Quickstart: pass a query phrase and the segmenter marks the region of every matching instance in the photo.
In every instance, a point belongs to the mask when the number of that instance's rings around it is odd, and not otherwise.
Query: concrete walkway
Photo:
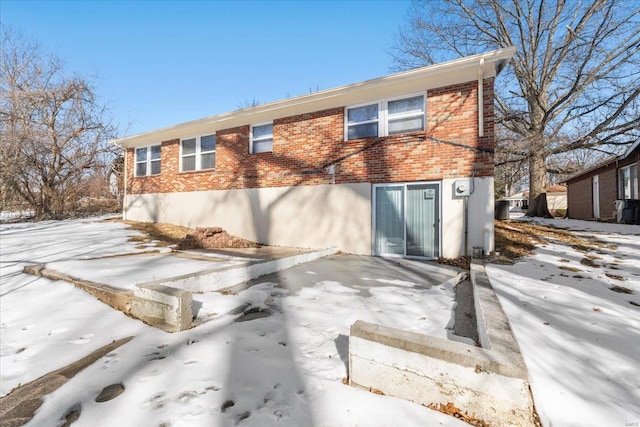
[[[230,290],[241,290],[258,283],[269,282],[275,282],[286,288],[294,294],[307,286],[313,286],[318,280],[339,282],[343,285],[360,291],[363,296],[368,294],[368,288],[378,286],[406,286],[410,284],[415,289],[427,289],[451,280],[459,281],[460,269],[443,265],[430,261],[350,255],[331,255],[281,271],[238,285]]]
[[[467,274],[463,270],[426,261],[347,255],[330,255],[236,285],[231,289],[237,291],[248,288],[258,283],[275,282],[295,294],[306,286],[312,286],[319,281],[335,281],[357,290],[364,296],[370,296],[369,289],[378,286],[383,287],[396,286],[400,288],[427,289],[440,285],[446,282],[457,283]],[[13,391],[8,395],[0,399],[0,427],[10,427],[22,425],[31,419],[46,395],[58,389],[76,374],[114,349],[128,342],[131,337],[114,342],[68,366],[50,373]],[[249,257],[262,260],[281,259],[309,252],[282,248],[235,249],[190,251],[185,256],[212,256]]]

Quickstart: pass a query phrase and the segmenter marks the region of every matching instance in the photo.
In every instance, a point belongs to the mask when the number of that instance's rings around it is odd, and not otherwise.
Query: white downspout
[[[478,121],[479,129],[478,133],[479,137],[484,137],[484,123],[483,100],[483,78],[484,58],[480,59],[478,74]]]

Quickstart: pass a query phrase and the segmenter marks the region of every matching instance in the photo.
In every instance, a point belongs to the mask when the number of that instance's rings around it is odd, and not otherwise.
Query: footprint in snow
[[[193,399],[197,398],[200,394],[204,394],[205,393],[200,393],[190,390],[192,391],[186,391],[182,392],[176,397],[176,401],[183,404],[189,404]]]
[[[161,360],[166,358],[168,353],[157,352],[153,352],[151,353],[145,354],[144,356],[148,358],[147,361]]]
[[[153,407],[153,409],[160,409],[164,407],[166,402],[165,396],[165,392],[159,392],[147,399],[143,404],[143,406],[149,406],[149,405]]]
[[[49,336],[56,335],[63,333],[69,330],[66,328],[57,328],[59,329],[54,329],[49,332],[48,334]]]
[[[161,371],[157,369],[153,369],[141,375],[141,376],[138,380],[139,383],[143,383],[144,382],[151,377],[159,375],[161,372]]]
[[[275,417],[278,421],[289,418],[289,412],[282,409],[278,409],[273,412],[273,413]]]
[[[120,360],[119,356],[118,358],[116,352],[112,352],[105,355],[105,359],[101,368],[103,369],[107,369],[112,365],[117,364]]]
[[[90,338],[94,336],[94,334],[89,334],[87,335],[86,335],[74,340],[70,340],[69,343],[74,344],[84,344],[92,342]]]
[[[202,414],[205,412],[205,408],[203,406],[197,405],[198,406],[191,407],[180,415],[180,419],[184,421],[191,421],[197,418]]]

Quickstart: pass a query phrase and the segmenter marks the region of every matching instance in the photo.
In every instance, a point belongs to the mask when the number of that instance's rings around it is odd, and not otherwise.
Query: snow
[[[586,255],[560,242],[549,242],[546,246],[538,248],[535,255],[528,257],[513,265],[487,265],[487,273],[506,313],[528,367],[535,405],[544,426],[612,426],[637,425],[640,421],[640,307],[629,302],[640,304],[640,227],[635,225],[623,225],[572,220],[535,220],[543,224],[569,229],[581,237],[617,245],[616,249],[604,247],[588,255],[599,257],[593,260],[599,267],[586,266],[580,262]],[[614,285],[634,290],[633,294],[618,293],[611,290]]]
[[[46,267],[54,270],[87,280],[110,285],[118,288],[129,289],[138,284],[163,279],[173,278],[191,273],[196,273],[217,270],[242,264],[246,261],[241,259],[226,259],[222,262],[214,260],[210,261],[184,258],[167,253],[150,253],[141,255],[122,257],[71,260],[48,263]]]
[[[71,408],[80,408],[81,416],[74,426],[125,425],[215,426],[220,425],[263,426],[289,425],[346,426],[465,426],[463,422],[415,404],[343,385],[347,367],[349,326],[358,319],[446,338],[454,289],[447,283],[427,289],[414,289],[415,284],[392,277],[361,277],[377,285],[367,288],[326,280],[308,263],[303,270],[317,282],[294,293],[269,281],[233,295],[214,293],[194,294],[200,326],[174,335],[147,326],[123,315],[69,284],[26,275],[21,268],[32,263],[73,266],[84,279],[101,268],[116,281],[129,284],[147,277],[134,278],[135,263],[125,268],[120,263],[166,259],[163,254],[95,260],[104,256],[150,251],[127,239],[137,234],[119,223],[84,220],[0,224],[0,395],[77,360],[116,339],[132,335],[136,338],[81,371],[62,387],[48,396],[29,426],[56,425]],[[558,242],[551,242],[512,266],[488,265],[486,270],[508,317],[528,367],[537,410],[544,426],[569,426],[636,425],[640,420],[640,308],[630,303],[640,304],[640,227],[573,220],[539,220],[543,223],[570,229],[582,236],[617,245],[616,249],[603,247],[593,268],[580,263],[585,254]],[[124,394],[106,403],[93,401],[103,387],[116,383],[125,384]],[[269,315],[249,321],[239,321],[245,308],[264,310]],[[631,294],[612,292],[611,286],[621,286],[635,291]],[[578,268],[577,273],[560,267]]]
[[[65,415],[73,408],[82,413],[73,426],[122,425],[214,426],[219,425],[264,426],[288,425],[349,426],[427,425],[465,426],[461,421],[415,404],[344,385],[342,380],[347,376],[349,327],[358,319],[446,338],[454,296],[453,287],[447,283],[427,289],[393,277],[378,277],[370,289],[324,279],[309,263],[303,268],[317,282],[294,293],[272,282],[264,282],[234,294],[207,293],[193,295],[200,325],[187,331],[170,334],[145,325],[107,306],[70,284],[22,274],[23,266],[36,263],[75,268],[79,277],[98,273],[126,286],[142,279],[131,260],[138,260],[144,272],[157,260],[168,259],[165,255],[141,254],[151,249],[127,240],[136,234],[121,223],[81,220],[0,225],[0,368],[0,395],[74,361],[117,339],[133,335],[134,339],[89,366],[47,397],[29,425],[61,425]],[[105,386],[121,382],[126,388],[120,397],[98,404],[94,399]],[[247,309],[264,311],[266,317],[242,321]],[[96,258],[133,253],[142,253],[132,257]]]

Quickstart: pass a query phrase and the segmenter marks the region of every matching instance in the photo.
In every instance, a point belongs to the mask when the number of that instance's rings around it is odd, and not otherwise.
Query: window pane
[[[273,124],[269,124],[265,125],[257,126],[253,127],[253,138],[255,139],[272,135],[273,133]]]
[[[424,115],[419,117],[408,118],[402,119],[390,120],[388,130],[389,135],[391,135],[405,132],[420,131],[424,129]]]
[[[630,172],[631,172],[629,167],[620,170],[620,178],[621,194],[622,198],[627,199],[631,199],[631,176]]]
[[[378,122],[373,122],[375,123],[370,123],[358,125],[352,125],[348,127],[348,140],[370,137],[374,137],[378,136]]]
[[[388,102],[388,111],[389,115],[397,114],[412,113],[416,113],[423,112],[424,104],[423,100],[423,96],[417,96],[415,97],[407,98]]]
[[[161,170],[161,164],[160,160],[154,160],[152,161],[151,162],[151,175],[160,174]]]
[[[258,141],[254,141],[253,144],[253,153],[257,153],[270,152],[272,151],[272,146],[273,140],[271,139],[265,139],[267,140]]]
[[[631,198],[634,199],[638,199],[638,165],[633,165],[635,166],[631,166],[630,170],[631,192]]]
[[[184,155],[195,154],[196,150],[196,140],[195,138],[193,139],[183,140],[182,143],[182,154]]]
[[[192,156],[182,157],[182,171],[191,171],[195,170],[196,163],[196,159],[195,155],[190,155]]]
[[[216,140],[216,136],[214,135],[207,135],[209,136],[205,136],[201,137],[201,152],[215,151]]]
[[[145,148],[140,148],[136,149],[136,161],[145,161],[147,158],[147,147],[143,147]]]
[[[146,174],[146,162],[142,162],[144,163],[137,163],[136,166],[136,176],[145,176]]]
[[[370,105],[348,109],[347,116],[348,114],[348,123],[355,123],[364,121],[375,120],[378,118],[378,103]]]
[[[150,146],[151,150],[151,160],[160,159],[161,155],[161,147],[160,145]]]
[[[215,153],[209,153],[207,154],[203,154],[201,157],[201,169],[211,169],[215,167]]]

